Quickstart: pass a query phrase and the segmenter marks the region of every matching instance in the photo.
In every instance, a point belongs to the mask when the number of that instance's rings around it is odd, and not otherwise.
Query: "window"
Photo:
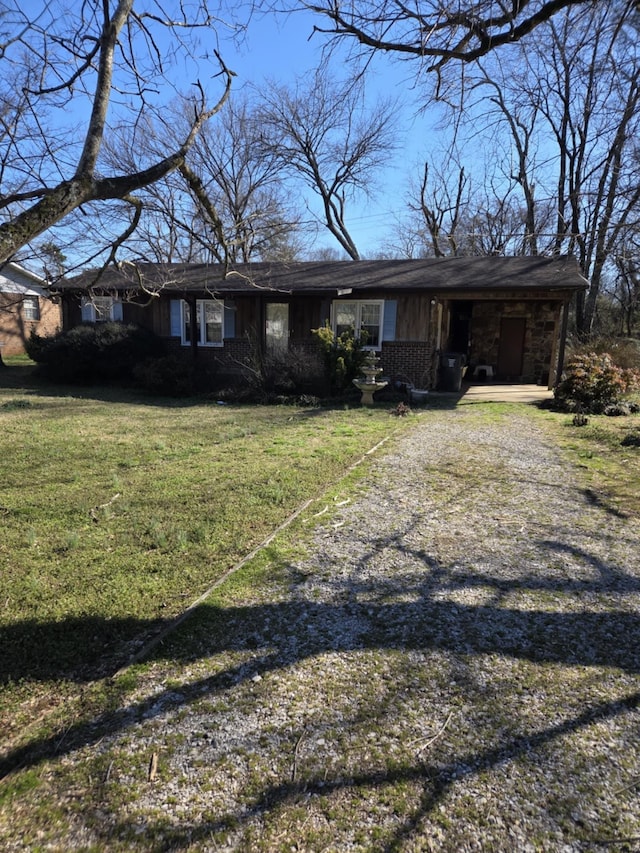
[[[37,296],[24,296],[22,303],[22,313],[25,321],[40,321],[40,316],[39,301]]]
[[[82,304],[82,322],[96,323],[122,320],[122,303],[109,296],[95,296],[90,299],[84,298]]]
[[[335,334],[339,335],[353,328],[358,339],[363,331],[367,333],[366,338],[365,348],[379,349],[381,345],[383,321],[383,300],[378,301],[337,301],[333,303],[333,329]]]
[[[224,307],[222,301],[210,299],[211,300],[197,300],[196,306],[197,326],[197,341],[199,346],[223,346],[223,315]],[[191,326],[189,305],[186,301],[182,301],[182,343],[186,345],[191,343]]]
[[[281,353],[286,352],[288,348],[289,330],[289,307],[287,303],[267,303],[266,307],[265,328],[266,348],[268,353]]]
[[[112,319],[113,307],[113,299],[110,297],[94,297],[93,302],[93,306],[95,314],[95,322],[106,322]]]

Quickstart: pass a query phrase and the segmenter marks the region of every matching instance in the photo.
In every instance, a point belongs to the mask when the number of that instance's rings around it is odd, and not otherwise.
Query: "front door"
[[[501,321],[498,357],[497,371],[499,378],[516,378],[522,376],[526,323],[526,318],[508,317],[503,317]]]
[[[266,349],[268,353],[273,355],[282,353],[287,351],[288,347],[289,333],[289,305],[285,303],[268,302],[266,306],[265,329]]]

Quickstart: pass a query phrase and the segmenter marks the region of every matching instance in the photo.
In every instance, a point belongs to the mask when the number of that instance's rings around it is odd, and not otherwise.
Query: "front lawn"
[[[0,717],[16,723],[15,706],[47,693],[64,694],[72,683],[82,683],[113,672],[139,644],[184,610],[308,499],[316,498],[360,456],[402,424],[386,408],[314,409],[220,405],[216,400],[179,402],[144,398],[109,390],[101,392],[40,386],[31,379],[27,363],[7,367],[0,375],[0,494],[2,589],[0,600],[0,680],[4,686]]]

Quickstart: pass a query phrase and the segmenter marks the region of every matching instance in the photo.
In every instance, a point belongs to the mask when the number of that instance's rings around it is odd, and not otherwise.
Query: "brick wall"
[[[0,293],[0,351],[3,356],[17,355],[25,353],[25,343],[30,337],[32,330],[42,336],[51,335],[57,332],[61,327],[61,311],[59,305],[44,297],[38,297],[38,302],[40,317],[38,321],[26,320],[23,315],[22,300],[20,294]]]
[[[435,384],[435,373],[437,361],[434,347],[431,343],[416,341],[396,341],[392,342],[383,342],[380,362],[384,375],[392,380],[398,377],[409,380],[416,388],[432,388]]]
[[[249,342],[246,338],[225,339],[223,347],[198,347],[197,362],[212,367],[217,373],[232,376],[241,374],[242,366],[251,355],[251,348]],[[167,343],[171,352],[188,356],[190,352],[190,347],[182,345],[179,338],[170,338]]]

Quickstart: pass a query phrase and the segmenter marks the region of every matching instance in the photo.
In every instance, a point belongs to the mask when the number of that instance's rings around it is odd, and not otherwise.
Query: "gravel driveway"
[[[299,555],[284,566],[274,557],[272,581],[256,583],[251,600],[235,600],[182,629],[190,639],[178,664],[170,643],[126,711],[127,727],[73,759],[91,761],[104,778],[103,807],[78,829],[77,841],[141,850],[458,851],[543,851],[640,850],[640,624],[640,531],[638,521],[615,512],[580,483],[580,473],[559,453],[544,414],[516,406],[501,416],[471,405],[454,410],[421,412],[411,432],[379,452],[360,491],[330,501],[329,511],[302,529]],[[157,778],[147,781],[148,758],[158,757]]]

